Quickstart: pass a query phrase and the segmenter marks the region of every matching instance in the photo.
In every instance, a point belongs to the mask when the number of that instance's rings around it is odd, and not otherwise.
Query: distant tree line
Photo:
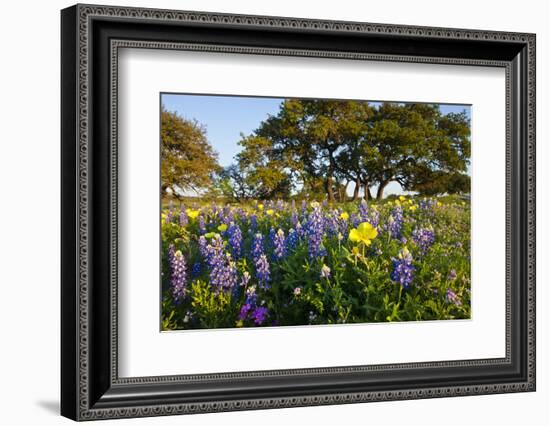
[[[168,145],[176,148],[172,155],[188,158],[184,161],[196,162],[202,148],[204,157],[184,175],[184,167],[170,165],[172,161],[163,156],[163,181],[167,170],[166,184],[182,188],[205,187],[210,184],[210,190],[235,200],[254,198],[285,198],[293,194],[326,195],[330,201],[348,199],[348,188],[353,185],[353,200],[360,197],[381,199],[388,184],[398,182],[404,190],[429,195],[448,193],[469,193],[470,179],[467,173],[470,157],[470,122],[465,113],[442,114],[438,105],[385,103],[375,106],[366,102],[354,101],[289,99],[282,102],[277,115],[268,116],[251,135],[242,135],[239,143],[241,150],[235,157],[235,162],[228,167],[221,169],[200,125],[183,119],[174,114],[163,111],[163,146],[164,142],[164,117],[166,113]],[[195,153],[176,152],[187,147]],[[185,143],[173,143],[179,139],[189,138]],[[174,125],[173,120],[186,124]]]

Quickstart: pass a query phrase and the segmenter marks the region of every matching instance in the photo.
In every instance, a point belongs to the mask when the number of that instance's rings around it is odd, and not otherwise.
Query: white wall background
[[[73,3],[60,0],[41,2],[33,0],[12,2],[2,4],[0,84],[0,290],[0,423],[7,425],[30,424],[53,425],[70,423],[58,416],[59,392],[59,216],[59,79],[59,10]],[[108,421],[102,424],[122,424],[257,425],[312,423],[323,425],[346,424],[466,425],[488,420],[493,424],[512,425],[531,421],[542,425],[549,416],[546,406],[550,400],[550,360],[548,346],[550,341],[549,290],[544,265],[550,255],[548,246],[550,205],[545,196],[550,185],[550,149],[547,143],[550,127],[545,119],[550,113],[550,99],[547,80],[550,73],[550,30],[545,2],[538,0],[511,1],[507,0],[444,2],[432,0],[390,0],[382,2],[293,0],[263,2],[248,0],[123,0],[115,1],[103,0],[104,4],[332,19],[420,25],[533,32],[537,33],[538,163],[538,339],[538,388],[537,393],[378,403],[160,418]]]

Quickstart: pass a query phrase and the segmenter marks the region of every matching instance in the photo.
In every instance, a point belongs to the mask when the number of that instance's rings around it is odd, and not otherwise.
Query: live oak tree
[[[367,152],[361,157],[367,159],[366,167],[373,181],[378,184],[376,198],[382,198],[385,189],[390,182],[394,181],[399,183],[403,189],[429,194],[463,192],[469,192],[469,178],[466,174],[470,156],[470,138],[469,121],[464,113],[442,115],[438,106],[427,104],[408,104],[382,103],[373,118],[364,143]]]
[[[280,160],[280,166],[286,169],[301,181],[301,185],[307,189],[322,178],[329,201],[335,201],[335,193],[340,186],[342,180],[361,180],[360,163],[347,161],[354,155],[345,156],[341,153],[353,146],[367,130],[369,117],[375,110],[366,102],[331,100],[312,100],[290,99],[283,102],[277,115],[271,116],[260,125],[255,134],[267,140],[273,146],[272,155]]]
[[[179,196],[189,191],[197,192],[209,186],[212,182],[211,178],[214,173],[220,170],[217,159],[217,154],[207,140],[205,128],[196,121],[186,119],[173,112],[167,111],[163,108],[161,112],[161,188],[164,195],[169,188],[175,196]]]
[[[281,161],[273,154],[273,147],[270,141],[260,136],[247,136],[241,135],[241,140],[237,143],[243,148],[235,157],[236,162],[228,166],[217,174],[215,186],[217,191],[226,198],[238,201],[255,198],[255,199],[288,198],[291,193],[291,180]]]
[[[249,184],[247,178],[240,168],[238,164],[233,163],[220,171],[216,176],[213,189],[211,190],[211,194],[216,196],[221,195],[227,199],[236,201],[240,201],[252,198],[254,198],[254,190]]]
[[[261,136],[250,136],[246,137],[242,135],[242,139],[238,142],[242,148],[241,152],[236,156],[239,167],[245,176],[246,181],[249,187],[253,188],[252,193],[255,198],[285,198],[289,196],[291,191],[291,181],[282,158],[274,152],[274,148],[271,141]]]
[[[469,192],[469,179],[467,172],[470,154],[470,139],[469,120],[465,114],[442,114],[438,106],[427,104],[382,103],[374,106],[366,102],[353,101],[288,99],[283,101],[277,114],[266,119],[253,134],[241,139],[242,151],[237,155],[239,169],[250,186],[259,189],[259,194],[266,197],[285,193],[294,185],[311,194],[319,190],[319,182],[323,182],[323,191],[330,201],[346,199],[346,190],[350,183],[355,183],[353,198],[358,199],[362,187],[365,199],[373,198],[370,188],[376,186],[376,198],[382,198],[387,185],[394,181],[399,183],[403,189],[428,194]]]

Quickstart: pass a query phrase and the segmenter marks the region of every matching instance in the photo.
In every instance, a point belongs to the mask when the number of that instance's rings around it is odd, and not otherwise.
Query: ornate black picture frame
[[[377,401],[528,391],[535,391],[535,34],[343,22],[85,5],[76,5],[61,12],[62,86],[61,188],[62,192],[61,375],[61,414],[75,420],[86,420]],[[409,62],[502,67],[506,72],[507,145],[506,184],[506,354],[505,358],[420,363],[353,366],[329,366],[325,368],[153,377],[119,378],[117,362],[117,52],[120,47],[191,50]]]

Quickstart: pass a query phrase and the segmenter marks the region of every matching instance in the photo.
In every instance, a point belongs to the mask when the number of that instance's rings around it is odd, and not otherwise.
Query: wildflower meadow
[[[240,205],[222,204],[170,203],[162,211],[162,330],[359,323],[374,322],[470,319],[470,202],[459,197],[427,198],[401,196],[379,202],[353,202],[334,205],[324,201],[255,201]]]

